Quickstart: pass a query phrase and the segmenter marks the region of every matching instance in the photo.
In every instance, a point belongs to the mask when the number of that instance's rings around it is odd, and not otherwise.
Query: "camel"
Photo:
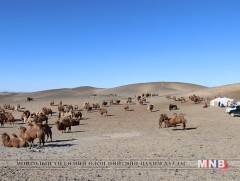
[[[187,120],[185,119],[183,114],[181,114],[178,116],[177,116],[176,112],[173,117],[167,122],[168,127],[173,126],[176,131],[176,128],[177,124],[183,124],[183,130],[185,130],[186,126]]]
[[[167,124],[170,119],[168,118],[166,114],[161,114],[159,120],[159,128],[162,128],[162,124],[164,121],[165,125],[165,128],[167,128]]]

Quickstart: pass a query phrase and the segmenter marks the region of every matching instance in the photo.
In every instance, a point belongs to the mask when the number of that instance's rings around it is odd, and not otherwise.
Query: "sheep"
[[[148,110],[148,111],[152,112],[152,111],[154,107],[154,105],[150,104],[150,106],[149,104],[147,108]]]
[[[105,114],[107,117],[108,112],[107,109],[103,108],[100,108],[99,111],[101,115]]]
[[[42,143],[43,147],[45,143],[45,135],[44,131],[42,127],[42,125],[36,125],[38,124],[33,125],[31,122],[29,125],[28,123],[28,129],[25,129],[27,128],[21,126],[19,129],[20,133],[20,137],[25,140],[29,145],[30,150],[34,145],[34,141],[37,137],[39,141],[39,147],[40,147]]]
[[[71,131],[71,123],[70,119],[63,119],[60,123],[60,121],[55,122],[56,124],[57,129],[60,131],[61,131],[63,132],[61,133],[66,132],[66,128],[68,128],[68,132]]]

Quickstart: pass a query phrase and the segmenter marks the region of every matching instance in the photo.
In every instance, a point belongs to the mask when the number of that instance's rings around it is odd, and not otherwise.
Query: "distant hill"
[[[143,83],[126,85],[118,87],[100,90],[99,93],[102,94],[117,94],[122,95],[129,94],[127,95],[136,94],[148,93],[165,94],[169,94],[182,92],[200,90],[209,88],[204,86],[199,85],[186,83],[172,82],[153,82],[151,83]]]
[[[212,98],[219,95],[223,97],[227,97],[232,98],[238,100],[240,100],[240,83],[236,83],[238,84],[223,85],[223,86],[214,87],[204,90],[195,91],[194,93],[201,96],[210,97]]]
[[[36,99],[43,99],[47,100],[67,98],[83,96],[90,96],[93,94],[101,95],[105,95],[116,94],[120,96],[130,96],[139,95],[143,93],[155,93],[164,96],[168,94],[172,95],[187,96],[194,94],[205,97],[213,97],[219,95],[233,98],[240,101],[240,84],[233,84],[210,88],[204,86],[193,84],[177,82],[151,82],[149,83],[142,83],[126,85],[112,88],[99,88],[88,86],[79,87],[75,88],[68,88],[47,90],[43,91],[28,93],[11,93],[7,92],[0,93],[0,99],[7,101],[13,99],[17,101],[21,100],[25,100],[28,96],[32,97]]]

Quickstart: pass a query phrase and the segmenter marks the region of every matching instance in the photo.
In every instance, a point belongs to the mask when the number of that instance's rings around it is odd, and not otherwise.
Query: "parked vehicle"
[[[230,114],[231,111],[235,110],[240,109],[240,105],[232,105],[231,107],[227,108],[225,112]]]
[[[236,109],[236,110],[229,111],[231,112],[229,113],[232,117],[239,116],[240,116],[240,109]]]

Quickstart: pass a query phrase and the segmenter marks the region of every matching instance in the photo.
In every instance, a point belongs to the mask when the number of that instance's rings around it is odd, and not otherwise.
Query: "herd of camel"
[[[1,134],[2,136],[3,145],[7,147],[33,147],[33,143],[35,139],[38,139],[39,146],[43,145],[47,142],[50,137],[52,142],[52,132],[51,128],[48,124],[48,116],[54,114],[51,108],[44,107],[41,112],[34,113],[30,113],[30,111],[21,111],[22,113],[21,120],[29,126],[26,128],[22,126],[18,129],[19,131],[19,135],[13,134],[10,136],[5,132]],[[50,101],[50,106],[58,106],[58,120],[54,123],[59,131],[66,132],[66,130],[71,131],[71,126],[75,126],[79,125],[82,118],[82,113],[79,109],[77,105],[74,106],[70,105],[63,105],[61,100],[59,104],[55,105],[54,101]],[[183,131],[186,127],[187,121],[184,114],[177,114],[175,112],[171,119],[165,114],[161,114],[159,118],[159,128],[163,128],[162,127],[163,122],[165,128],[172,127],[176,130],[177,125],[182,124]],[[83,109],[88,112],[94,110],[92,109],[99,110],[100,115],[108,115],[108,110],[106,109],[106,105],[119,105],[121,100],[117,100],[113,101],[112,99],[109,101],[103,101],[101,105],[97,103],[92,105],[88,102],[84,102]],[[10,122],[8,123],[13,124],[15,120],[11,113],[6,110],[13,110],[20,110],[20,105],[14,106],[7,105],[5,104],[2,108],[0,105],[0,118],[1,126],[4,126],[4,122]],[[147,97],[152,96],[158,96],[154,94],[144,94],[140,96],[135,96],[140,105],[147,105],[148,102],[146,101]],[[195,103],[200,103],[198,102],[206,100],[196,95],[193,95],[188,98]],[[129,105],[133,104],[132,98],[129,96],[123,108],[127,111],[129,110]],[[182,102],[183,104],[187,100],[183,97],[177,99],[176,97],[166,96],[166,98],[171,99]],[[169,104],[169,111],[178,109],[177,105]],[[154,107],[152,104],[148,104],[148,111],[152,112]],[[28,96],[27,101],[34,101],[34,99]]]

